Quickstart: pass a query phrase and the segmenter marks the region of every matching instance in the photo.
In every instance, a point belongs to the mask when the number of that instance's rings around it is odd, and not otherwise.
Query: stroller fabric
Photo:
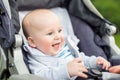
[[[89,24],[95,33],[96,33],[100,36],[104,36],[106,33],[107,35],[106,31],[107,29],[105,23],[107,23],[111,25],[113,24],[109,22],[105,19],[100,17],[94,13],[89,9],[88,8],[83,2],[83,0],[71,0],[68,6],[68,10],[70,13],[71,14],[82,19],[84,21],[88,23],[86,24]]]
[[[0,0],[0,44],[3,48],[7,48],[11,46],[11,45],[14,41],[14,37],[15,31],[13,24],[8,14],[6,9],[3,4],[2,0]]]

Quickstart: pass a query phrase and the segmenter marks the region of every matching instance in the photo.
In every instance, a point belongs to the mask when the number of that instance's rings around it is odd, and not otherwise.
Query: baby
[[[24,18],[22,24],[24,33],[28,43],[24,43],[26,44],[23,46],[25,50],[26,51],[28,52],[27,57],[28,55],[28,65],[30,69],[31,73],[32,73],[41,77],[43,77],[49,80],[76,80],[74,79],[78,76],[83,78],[87,78],[88,76],[83,72],[87,72],[87,68],[95,68],[108,70],[109,66],[110,68],[110,64],[108,61],[101,57],[97,57],[93,56],[89,57],[84,55],[84,53],[80,52],[78,52],[78,50],[77,46],[71,45],[71,41],[70,38],[64,38],[63,32],[60,20],[59,19],[56,14],[55,14],[51,11],[47,9],[37,9],[27,14]]]

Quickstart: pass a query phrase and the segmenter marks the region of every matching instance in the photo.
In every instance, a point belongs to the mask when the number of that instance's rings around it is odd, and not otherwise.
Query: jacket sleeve
[[[31,71],[31,73],[39,76],[47,79],[48,80],[61,80],[59,79],[64,80],[69,80],[70,78],[70,77],[67,70],[67,63],[65,64],[63,63],[59,64],[59,62],[57,66],[48,66],[44,64],[37,62],[33,60],[31,62],[33,63],[29,64],[29,67]]]
[[[87,68],[93,68],[102,69],[102,68],[99,64],[98,66],[96,62],[97,58],[96,56],[86,56],[82,51],[79,55],[79,57],[83,60],[84,64]]]
[[[70,37],[67,37],[66,40],[66,42],[70,49],[72,53],[75,57],[80,57],[84,63],[84,65],[88,68],[101,68],[101,66],[96,64],[96,61],[97,57],[93,56],[90,57],[85,55],[83,52],[79,52],[79,49],[74,42]]]

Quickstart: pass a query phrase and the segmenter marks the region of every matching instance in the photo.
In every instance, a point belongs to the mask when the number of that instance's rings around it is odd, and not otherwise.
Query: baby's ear
[[[28,44],[32,47],[36,47],[36,46],[32,37],[28,37],[27,40],[28,40]]]

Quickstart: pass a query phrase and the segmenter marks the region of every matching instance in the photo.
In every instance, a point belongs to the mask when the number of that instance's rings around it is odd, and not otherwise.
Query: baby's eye
[[[53,33],[54,32],[50,32],[46,35],[52,35]]]
[[[62,32],[62,29],[59,29],[58,31],[59,33]]]

